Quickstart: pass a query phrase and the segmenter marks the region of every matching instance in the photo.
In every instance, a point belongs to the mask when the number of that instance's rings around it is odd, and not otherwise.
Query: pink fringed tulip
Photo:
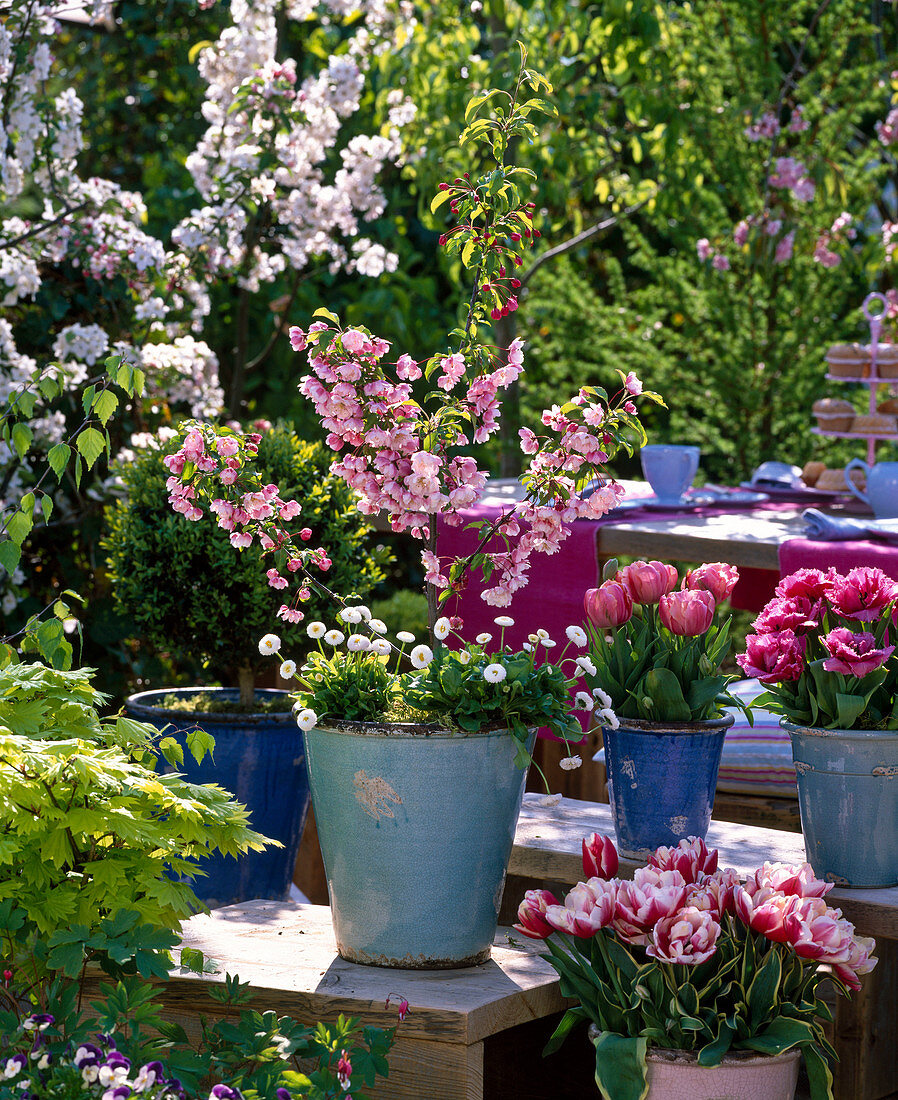
[[[673,914],[658,921],[652,932],[646,953],[661,962],[697,965],[708,960],[715,953],[717,940],[721,932],[721,926],[710,913],[688,905]]]
[[[637,561],[620,570],[617,576],[619,581],[629,592],[633,602],[641,605],[658,603],[662,596],[672,591],[677,583],[678,575],[674,566],[657,561],[646,562]]]
[[[616,628],[629,621],[632,616],[632,600],[628,589],[616,581],[610,580],[603,583],[600,588],[587,590],[584,597],[584,605],[587,617],[594,626],[599,629]]]
[[[619,858],[613,840],[596,832],[582,840],[582,860],[584,873],[590,878],[594,877],[606,880],[613,878],[617,873],[619,866]]]
[[[806,639],[791,630],[783,630],[774,634],[750,635],[746,638],[746,652],[737,656],[736,660],[747,676],[757,678],[761,683],[773,684],[798,680],[802,672],[806,645]]]
[[[739,578],[738,569],[726,563],[708,563],[686,573],[683,583],[683,588],[690,590],[704,590],[710,592],[718,605],[730,596]]]
[[[831,577],[816,569],[800,569],[781,580],[775,590],[775,596],[790,599],[806,598],[812,602],[816,602],[829,593],[832,583]]]
[[[527,937],[538,939],[546,939],[554,929],[545,919],[546,910],[550,906],[558,906],[558,900],[549,890],[527,890],[518,910],[518,922],[513,927]]]
[[[880,649],[876,648],[876,640],[873,634],[866,632],[855,632],[847,628],[836,628],[821,639],[824,646],[830,655],[822,664],[825,670],[849,676],[863,677],[886,663],[895,649],[894,645]]]
[[[712,592],[701,590],[679,590],[660,596],[659,611],[661,624],[677,636],[695,637],[706,633],[713,621],[716,604]]]
[[[860,567],[848,572],[844,577],[836,574],[832,581],[828,596],[834,610],[847,618],[860,621],[871,621],[879,619],[887,606],[898,598],[898,584],[878,568]]]
[[[820,623],[824,608],[822,600],[813,601],[802,595],[790,598],[776,597],[769,602],[752,625],[759,635],[778,632],[787,629],[799,634],[814,630]]]
[[[674,870],[679,872],[688,884],[700,883],[703,875],[712,875],[718,868],[718,849],[709,850],[702,838],[695,837],[681,839],[676,847],[659,847],[649,858],[649,865],[660,870]]]

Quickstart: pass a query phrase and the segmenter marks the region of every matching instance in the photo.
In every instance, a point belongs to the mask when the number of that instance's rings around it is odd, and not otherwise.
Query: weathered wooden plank
[[[407,998],[413,1010],[401,1027],[406,1037],[472,1044],[497,1031],[562,1010],[568,1003],[560,996],[556,973],[539,955],[541,944],[516,937],[510,943],[506,929],[498,932],[491,961],[474,968],[438,971],[401,971],[355,965],[336,957],[328,908],[275,902],[255,901],[224,908],[189,919],[183,926],[183,945],[197,949],[218,962],[218,972],[201,976],[182,971],[169,983],[171,1007],[181,1013],[209,1013],[209,1000],[204,986],[223,982],[226,971],[250,982],[256,995],[255,1006],[309,1021],[344,1014],[361,1016],[373,1026],[392,1026],[396,1020],[396,1007],[385,1008],[391,993]]]
[[[836,998],[833,1040],[840,1057],[834,1069],[834,1100],[880,1100],[891,1095],[898,1086],[898,943],[883,940],[877,944],[878,965],[872,973],[864,977],[861,990],[852,994],[851,1000],[841,997]]]
[[[370,1090],[370,1095],[377,1100],[483,1100],[484,1046],[482,1042],[466,1045],[398,1037],[388,1056],[389,1074],[386,1080],[379,1079],[376,1087]]]

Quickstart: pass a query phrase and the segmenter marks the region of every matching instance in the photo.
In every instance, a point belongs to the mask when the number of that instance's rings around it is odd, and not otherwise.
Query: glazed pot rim
[[[868,741],[873,740],[898,740],[898,730],[880,729],[830,729],[819,727],[807,726],[792,722],[783,716],[779,724],[789,735],[796,734],[824,738],[839,738],[850,740]]]
[[[723,714],[718,718],[682,723],[660,721],[652,721],[620,717],[618,729],[611,729],[612,733],[620,731],[628,731],[638,733],[659,734],[667,732],[681,734],[704,733],[727,729],[735,723],[735,714]],[[603,732],[611,727],[603,726]]]
[[[168,695],[228,695],[239,699],[239,688],[227,687],[192,686],[183,687],[155,688],[129,695],[126,699],[126,708],[133,708],[131,716],[140,719],[148,717],[151,711],[154,717],[165,718],[173,723],[198,722],[209,724],[262,723],[267,722],[282,725],[295,725],[295,717],[291,710],[267,712],[188,711],[168,708],[161,705],[161,699]],[[255,688],[255,698],[289,697],[290,691],[277,688]]]
[[[501,724],[494,724],[472,731],[451,728],[438,722],[407,723],[380,721],[366,721],[332,718],[325,718],[316,723],[311,732],[326,732],[371,737],[422,739],[431,738],[455,739],[493,735],[513,735],[508,726]],[[530,727],[529,732],[532,737],[537,727]]]

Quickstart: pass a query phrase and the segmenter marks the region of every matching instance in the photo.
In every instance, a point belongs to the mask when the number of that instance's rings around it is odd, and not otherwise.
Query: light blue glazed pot
[[[658,723],[623,718],[618,729],[602,728],[610,801],[620,853],[628,858],[644,860],[659,846],[677,845],[685,836],[705,837],[710,823],[725,732],[735,719],[731,714],[718,719],[689,723]]]
[[[362,964],[415,969],[471,966],[489,959],[527,771],[514,766],[516,740],[505,730],[461,735],[430,726],[335,722],[332,728],[316,728],[306,733],[306,751],[312,800],[327,879],[338,954],[345,959]]]
[[[796,726],[784,720],[780,723],[790,736],[797,780],[802,830],[808,859],[818,878],[853,887],[878,887],[898,885],[898,732],[883,730],[831,730]]]

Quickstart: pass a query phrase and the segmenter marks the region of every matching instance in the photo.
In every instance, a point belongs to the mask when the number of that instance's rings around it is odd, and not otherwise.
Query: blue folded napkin
[[[839,540],[864,539],[868,537],[868,521],[861,521],[844,517],[834,517],[826,514],[817,509],[810,508],[803,511],[802,515],[805,521],[806,528],[805,533],[808,538],[820,540]]]
[[[803,511],[802,515],[805,521],[805,535],[810,539],[833,541],[840,540],[879,538],[891,541],[898,539],[898,519],[853,519],[828,515],[814,508],[810,508]]]

